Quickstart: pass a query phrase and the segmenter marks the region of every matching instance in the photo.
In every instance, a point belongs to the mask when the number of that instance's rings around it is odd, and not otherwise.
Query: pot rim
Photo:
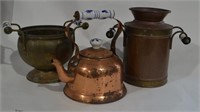
[[[133,7],[129,8],[129,10],[134,11],[147,12],[153,13],[151,12],[156,13],[169,13],[172,11],[165,9],[160,8],[148,7]]]
[[[23,32],[24,32],[25,38],[38,39],[52,39],[63,38],[64,35],[65,37],[64,29],[65,27],[64,26],[56,25],[32,25],[34,26],[29,26],[21,28],[20,30]],[[42,31],[40,30],[49,31],[47,30],[51,31],[55,31],[55,33],[52,33],[52,32],[49,34],[39,34],[41,33],[37,34],[31,34],[30,32],[34,33],[32,32],[37,31]],[[52,37],[50,38],[44,38],[46,37]]]

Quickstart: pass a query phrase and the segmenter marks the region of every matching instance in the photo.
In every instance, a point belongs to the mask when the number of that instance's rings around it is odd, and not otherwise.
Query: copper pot
[[[167,14],[171,12],[171,11],[164,9],[144,7],[133,7],[135,8],[130,8],[135,18],[135,20],[128,22],[125,23],[125,30],[124,51],[124,55],[125,77],[125,81],[133,85],[134,85],[142,87],[156,87],[164,85],[167,81],[167,75],[169,55],[172,44],[172,40],[175,34],[180,34],[179,36],[181,40],[184,44],[188,44],[190,43],[190,39],[185,32],[184,32],[182,28],[175,26],[170,25],[165,23],[163,20]],[[173,28],[174,29],[178,29],[181,31],[176,31],[173,35],[172,32]]]
[[[89,42],[92,44],[92,47],[87,48],[79,52],[78,47],[75,43],[73,44],[77,47],[76,48],[75,56],[72,57],[68,64],[68,70],[66,71],[58,59],[53,59],[53,63],[51,64],[55,65],[61,81],[66,83],[66,85],[64,89],[64,94],[70,98],[77,101],[96,104],[112,102],[121,99],[126,93],[126,89],[124,85],[122,80],[123,66],[122,62],[116,54],[115,56],[115,42],[117,37],[119,33],[116,33],[115,37],[113,39],[111,45],[111,50],[110,50],[100,47],[102,42],[100,39],[93,39]],[[122,28],[122,26],[119,27]]]

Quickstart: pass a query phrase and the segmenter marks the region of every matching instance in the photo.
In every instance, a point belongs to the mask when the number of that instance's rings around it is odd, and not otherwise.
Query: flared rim
[[[134,7],[130,8],[130,9],[135,18],[135,20],[145,21],[152,22],[158,22],[163,21],[163,20],[167,14],[171,12],[170,10],[163,9],[159,8],[147,7]]]
[[[146,12],[150,12],[153,13],[151,12],[156,13],[169,13],[172,11],[165,9],[160,8],[146,7],[133,7],[129,8],[129,10],[134,11]]]

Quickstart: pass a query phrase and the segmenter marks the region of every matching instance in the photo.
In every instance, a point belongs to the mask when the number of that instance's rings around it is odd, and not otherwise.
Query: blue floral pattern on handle
[[[94,10],[88,9],[90,10],[87,10],[79,12],[80,16],[80,20],[84,20],[99,19],[114,18],[115,14],[114,10],[105,10],[107,9],[99,10]]]
[[[102,13],[108,13],[108,11],[106,10],[102,10]]]
[[[94,10],[87,10],[84,12],[90,13]]]

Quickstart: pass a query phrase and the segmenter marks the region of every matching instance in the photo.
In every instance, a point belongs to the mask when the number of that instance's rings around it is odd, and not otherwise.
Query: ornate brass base
[[[72,91],[68,88],[67,84],[64,89],[64,94],[71,99],[77,101],[85,103],[96,104],[100,104],[113,102],[118,100],[124,97],[125,96],[127,91],[124,85],[123,86],[121,90],[112,92],[105,93],[102,95],[94,95],[96,94],[89,95],[81,94],[74,91]]]
[[[28,80],[32,82],[44,84],[51,83],[55,83],[60,81],[58,78],[57,72],[53,70],[49,71],[42,71],[35,69],[31,71],[30,71],[27,76],[26,76]]]
[[[165,85],[167,82],[167,78],[163,79],[164,80],[154,81],[149,81],[135,80],[131,80],[127,78],[125,78],[125,82],[126,82],[132,85],[140,87],[144,87],[148,88],[159,87]]]

